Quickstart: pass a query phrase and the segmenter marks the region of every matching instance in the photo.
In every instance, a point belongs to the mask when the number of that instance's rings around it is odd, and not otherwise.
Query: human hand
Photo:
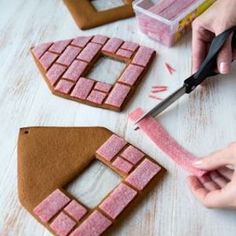
[[[231,27],[236,25],[236,0],[217,0],[209,9],[200,16],[193,21],[192,28],[193,33],[192,38],[192,70],[194,74],[197,71],[205,58],[208,52],[209,47],[214,37],[218,35]],[[231,41],[232,43],[232,35],[225,43],[221,51],[218,56],[217,61],[217,67],[218,71],[222,74],[227,74],[230,72],[232,60],[236,59],[236,49],[232,50]]]
[[[199,178],[195,176],[188,176],[188,183],[195,197],[207,207],[210,208],[227,208],[236,209],[236,142],[223,149],[218,151],[194,163],[194,166],[200,169],[211,171],[204,176]]]

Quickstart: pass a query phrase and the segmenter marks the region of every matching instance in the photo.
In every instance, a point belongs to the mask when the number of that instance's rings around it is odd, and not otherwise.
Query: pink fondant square
[[[133,59],[132,62],[134,64],[140,65],[146,67],[149,62],[152,56],[155,51],[153,49],[141,46],[138,50]]]
[[[92,37],[90,36],[82,36],[75,38],[72,42],[71,44],[79,47],[85,47],[87,43],[91,40]]]
[[[145,156],[145,154],[136,148],[131,145],[129,145],[120,155],[127,160],[135,165],[136,164]]]
[[[121,47],[123,49],[130,50],[131,51],[135,51],[138,47],[139,45],[136,43],[127,41],[125,42],[124,43]]]
[[[112,85],[104,82],[97,82],[94,88],[95,89],[103,92],[107,92],[105,93],[109,92],[112,87]]]
[[[94,82],[93,80],[88,79],[81,77],[76,84],[76,85],[71,94],[71,96],[72,96],[76,98],[83,99],[83,100],[87,98],[88,95],[92,89]]]
[[[105,160],[109,161],[113,160],[111,159],[116,156],[122,149],[126,144],[127,142],[122,138],[114,134],[95,152],[99,155],[105,159]]]
[[[130,64],[124,71],[122,75],[121,76],[118,81],[129,85],[131,86],[135,84],[135,83],[140,77],[144,69],[143,67]]]
[[[77,222],[80,221],[81,218],[87,213],[87,209],[76,201],[74,200],[72,200],[64,209],[64,211],[76,220]]]
[[[100,92],[101,91],[92,90],[92,91],[87,98],[88,101],[98,104],[102,104],[106,96],[106,93]]]
[[[69,94],[69,93],[74,85],[74,83],[70,81],[64,80],[63,79],[59,81],[55,88],[55,90],[65,94]]]
[[[108,39],[108,37],[101,35],[95,35],[92,40],[91,42],[98,43],[99,44],[103,44],[101,45],[105,44],[105,43]]]
[[[118,49],[118,52],[117,50],[116,55],[123,57],[127,59],[131,58],[133,54],[133,52],[131,51],[122,49]]]
[[[80,48],[72,46],[68,46],[65,51],[61,54],[57,61],[58,63],[68,66],[71,64],[80,52],[81,50]]]
[[[64,207],[70,202],[70,198],[68,197],[62,192],[58,189],[53,192],[46,198],[40,203],[35,207],[33,211],[36,216],[39,217],[42,222],[46,223]]]
[[[137,192],[135,190],[123,183],[121,183],[100,205],[99,208],[103,211],[109,216],[113,219],[115,219],[128,205],[135,197],[137,194]]]
[[[105,102],[105,104],[107,104],[116,107],[120,108],[124,102],[130,90],[130,87],[122,84],[116,83]]]
[[[97,236],[102,235],[102,233],[113,223],[109,219],[97,210],[95,210],[79,227],[72,232],[70,236]]]
[[[63,52],[68,45],[70,44],[71,40],[61,40],[63,41],[58,41],[54,43],[53,44],[49,49],[49,51],[57,53],[59,53],[59,54]]]
[[[77,60],[75,60],[70,66],[63,76],[63,78],[74,81],[75,82],[77,81],[86,69],[88,64],[85,62]]]
[[[46,75],[46,76],[48,79],[49,83],[53,86],[58,80],[62,76],[66,69],[66,67],[55,63],[56,64],[53,64],[51,68],[48,71]]]
[[[123,172],[127,174],[129,173],[133,166],[132,164],[120,157],[117,157],[112,164],[112,166],[113,166],[118,169],[118,170]]]
[[[41,64],[44,70],[48,70],[49,68],[57,58],[58,56],[57,54],[53,53],[47,51],[47,52],[44,53],[42,57],[41,57],[39,61]]]
[[[84,61],[89,62],[91,62],[98,53],[100,50],[102,46],[98,44],[94,43],[88,43],[86,46],[81,52],[77,58]]]
[[[45,53],[52,44],[51,42],[47,43],[44,43],[32,48],[32,52],[34,56],[38,59]]]
[[[105,51],[111,53],[115,53],[119,47],[120,47],[123,42],[124,41],[118,38],[112,38],[108,40],[104,46],[103,45],[102,51]]]
[[[76,223],[75,221],[65,214],[66,213],[61,212],[53,221],[50,225],[51,229],[57,234],[55,235],[62,236],[67,236],[72,230],[75,227]]]
[[[140,164],[139,164],[137,168],[127,177],[125,181],[134,187],[139,190],[143,190],[146,185],[150,182],[153,177],[157,175],[157,174],[161,169],[161,167],[156,164],[148,159],[146,159]]]

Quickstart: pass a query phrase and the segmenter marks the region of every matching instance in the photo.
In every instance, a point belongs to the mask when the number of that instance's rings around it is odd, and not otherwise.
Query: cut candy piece
[[[138,47],[139,45],[136,43],[127,41],[123,43],[121,47],[123,49],[129,50],[134,52]]]
[[[145,154],[136,148],[131,145],[129,145],[121,154],[121,156],[130,162],[135,165],[136,164],[145,156]]]
[[[101,213],[99,211],[95,210],[77,229],[70,234],[70,236],[98,236],[102,234],[112,223],[110,220]]]
[[[196,168],[192,165],[193,162],[197,160],[197,158],[187,151],[174,140],[168,133],[155,119],[150,116],[139,122],[138,126],[156,145],[170,157],[178,164],[183,168],[189,172],[195,175],[200,177],[206,173],[206,171],[200,170]],[[133,121],[137,120],[144,113],[140,107],[133,112],[129,115],[129,119]]]
[[[71,44],[79,47],[85,47],[88,42],[90,41],[92,37],[90,36],[83,36],[81,37],[82,36],[75,38],[72,42]]]
[[[50,225],[51,228],[55,231],[56,235],[61,236],[67,236],[69,232],[71,232],[74,227],[75,227],[76,223],[75,221],[65,214],[66,213],[61,212],[53,221]]]
[[[89,95],[87,98],[88,101],[98,104],[102,104],[102,103],[104,100],[106,96],[106,93],[101,92],[99,91],[93,90]]]
[[[159,101],[163,99],[154,95],[151,95],[150,93],[149,98],[151,98],[156,100],[160,100]]]
[[[118,38],[112,38],[110,39],[109,39],[102,49],[102,51],[105,51],[111,53],[115,53],[119,47],[120,47],[123,42],[124,41]]]
[[[45,53],[52,44],[50,41],[49,43],[47,43],[41,44],[33,48],[32,51],[33,55],[38,59]]]
[[[60,80],[57,85],[56,84],[55,90],[61,92],[65,94],[69,94],[69,93],[74,85],[74,83],[66,80]]]
[[[116,53],[116,55],[123,57],[128,59],[132,57],[133,53],[132,51],[121,49],[119,49]]]
[[[102,210],[109,216],[113,219],[115,219],[128,205],[135,197],[137,194],[137,192],[135,190],[123,183],[121,183],[107,198],[103,201],[99,207]]]
[[[102,46],[98,44],[94,43],[88,43],[87,45],[82,51],[77,58],[81,60],[83,60],[87,62],[91,62],[98,53],[100,50]]]
[[[92,40],[91,42],[96,42],[94,43],[103,44],[101,45],[105,44],[105,43],[108,39],[108,37],[101,35],[95,35]]]
[[[148,159],[145,159],[126,179],[125,181],[140,191],[144,189],[146,186],[161,169],[161,167],[156,164]]]
[[[88,95],[92,89],[94,82],[93,80],[88,79],[81,77],[77,83],[76,84],[76,85],[71,94],[72,96],[80,99],[86,99]]]
[[[63,76],[63,78],[74,81],[75,82],[76,82],[86,69],[88,64],[86,62],[75,60],[70,66],[66,72]]]
[[[150,48],[144,47],[140,47],[134,57],[132,61],[133,65],[134,64],[140,65],[145,67],[150,62],[151,58],[154,53],[154,52],[155,51]]]
[[[71,40],[61,40],[63,41],[58,41],[54,43],[53,44],[49,49],[49,51],[57,53],[59,53],[59,54],[63,52],[66,47],[70,44]]]
[[[66,67],[58,64],[53,64],[51,68],[48,71],[46,75],[46,78],[47,76],[49,82],[51,85],[52,87],[55,84],[65,71],[66,69]]]
[[[57,189],[46,198],[37,206],[35,207],[33,211],[35,215],[39,217],[42,222],[46,223],[64,207],[70,202],[70,198],[68,197],[62,192],[58,189]]]
[[[109,95],[105,102],[106,104],[114,106],[120,108],[124,102],[130,90],[130,87],[127,86],[122,84],[116,83]]]
[[[118,81],[129,85],[131,86],[135,84],[135,83],[138,79],[142,73],[144,69],[143,67],[130,64],[125,70]]]
[[[94,88],[94,89],[104,92],[109,92],[112,87],[113,86],[109,84],[104,82],[97,82]]]
[[[87,209],[76,201],[74,200],[72,200],[64,209],[64,211],[76,220],[77,222],[80,221],[83,216],[87,213]]]
[[[80,52],[81,50],[80,48],[72,46],[68,46],[66,49],[61,55],[58,59],[57,62],[64,65],[69,66],[74,60]]]
[[[96,152],[99,155],[105,159],[105,160],[109,161],[113,160],[111,159],[116,156],[122,149],[126,144],[127,142],[122,138],[118,136],[113,134]]]
[[[112,166],[113,166],[119,170],[127,174],[129,173],[133,166],[127,161],[120,157],[117,157],[113,163],[112,162]]]
[[[176,71],[170,64],[166,63],[165,64],[166,68],[169,73],[172,74]]]
[[[58,56],[57,54],[49,52],[46,52],[40,59],[39,61],[44,69],[44,70],[48,70],[48,69],[53,63],[57,58]]]

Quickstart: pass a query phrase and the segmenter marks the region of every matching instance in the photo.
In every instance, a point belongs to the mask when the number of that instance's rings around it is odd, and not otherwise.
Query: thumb
[[[193,163],[194,166],[200,169],[207,170],[213,170],[218,169],[218,168],[223,166],[230,165],[235,166],[236,164],[236,145],[235,143],[230,145],[226,148],[211,154]]]
[[[218,71],[222,74],[226,74],[230,73],[232,60],[233,60],[232,45],[232,33],[231,35],[225,43],[222,48],[220,52],[219,53],[218,57],[217,62]]]

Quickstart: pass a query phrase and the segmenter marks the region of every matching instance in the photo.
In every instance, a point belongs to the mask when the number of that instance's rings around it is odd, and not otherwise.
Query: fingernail
[[[202,160],[198,160],[198,161],[193,162],[193,165],[197,167],[200,167],[203,163],[203,161]]]
[[[230,71],[230,64],[225,62],[221,62],[219,68],[220,73],[223,74],[228,74]]]

